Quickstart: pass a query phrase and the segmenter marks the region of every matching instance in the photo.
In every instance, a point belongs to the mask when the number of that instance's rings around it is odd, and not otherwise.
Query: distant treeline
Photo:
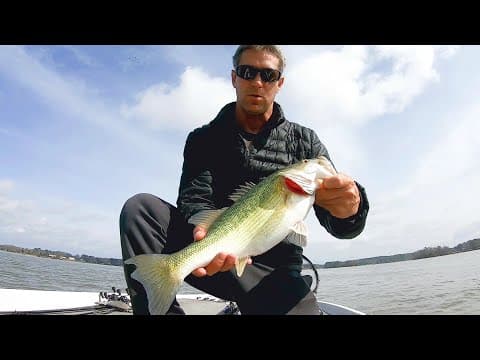
[[[480,239],[477,238],[460,244],[452,248],[443,246],[429,247],[413,252],[393,255],[389,256],[382,256],[343,261],[335,261],[327,262],[323,265],[315,264],[315,268],[329,268],[355,266],[373,264],[386,263],[440,256],[480,249]],[[67,252],[47,250],[37,248],[31,249],[23,248],[11,245],[0,245],[0,250],[18,253],[26,254],[63,260],[107,265],[122,266],[122,260],[114,258],[104,258],[87,255],[73,255]],[[310,268],[310,264],[304,264],[304,268]]]
[[[324,265],[318,267],[329,268],[342,267],[363,265],[385,263],[410,260],[440,256],[480,249],[480,239],[477,238],[460,244],[452,248],[443,246],[431,247],[425,247],[425,248],[414,252],[399,254],[388,256],[382,256],[358,259],[354,260],[326,262]]]
[[[104,258],[87,255],[73,255],[67,252],[47,250],[46,249],[36,248],[33,249],[23,248],[11,245],[0,245],[0,250],[43,257],[63,260],[70,261],[74,261],[106,265],[122,266],[122,260],[113,258]]]

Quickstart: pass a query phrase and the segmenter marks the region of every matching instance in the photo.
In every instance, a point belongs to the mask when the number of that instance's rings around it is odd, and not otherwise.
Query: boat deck
[[[123,310],[115,307],[104,305],[96,305],[94,306],[90,306],[75,308],[52,310],[18,311],[0,312],[0,315],[78,315],[132,315],[132,310]],[[228,303],[211,301],[201,301],[193,299],[179,299],[179,302],[187,315],[215,315],[225,308]]]

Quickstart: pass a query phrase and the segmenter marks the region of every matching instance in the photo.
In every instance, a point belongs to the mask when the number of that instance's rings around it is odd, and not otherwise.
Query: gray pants
[[[274,269],[255,260],[252,265],[247,265],[241,278],[236,275],[235,271],[219,272],[212,276],[196,277],[190,274],[184,279],[188,284],[204,292],[222,299],[236,302],[242,314],[290,314],[317,315],[321,314],[315,297],[299,271],[289,270],[282,268]],[[120,216],[120,233],[123,261],[136,255],[154,253],[173,253],[185,247],[193,242],[193,225],[186,222],[179,212],[174,206],[163,200],[150,194],[137,194],[129,199],[123,207]],[[135,269],[135,265],[124,265],[125,278],[130,292],[133,310],[134,314],[149,314],[146,292],[141,284],[129,276]],[[175,299],[167,314],[186,314]]]

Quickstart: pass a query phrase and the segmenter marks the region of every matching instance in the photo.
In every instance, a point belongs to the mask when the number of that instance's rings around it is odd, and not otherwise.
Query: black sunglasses
[[[273,69],[267,68],[260,69],[249,65],[238,65],[235,71],[238,76],[246,80],[250,80],[255,79],[257,73],[260,73],[261,80],[264,82],[273,82],[278,81],[281,77],[281,72],[277,70]]]

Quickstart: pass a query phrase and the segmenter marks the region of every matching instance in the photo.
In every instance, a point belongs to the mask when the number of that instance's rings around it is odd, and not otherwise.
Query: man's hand
[[[222,253],[217,254],[214,258],[209,264],[204,267],[196,269],[191,273],[195,276],[200,277],[207,275],[211,276],[220,271],[221,272],[229,271],[231,269],[235,266],[236,258],[235,256],[221,252]],[[194,241],[199,241],[203,239],[206,235],[206,230],[200,226],[196,226],[193,231]],[[251,259],[249,259],[247,264],[251,264]]]
[[[315,194],[315,204],[324,208],[332,215],[338,218],[347,218],[357,213],[359,207],[360,199],[359,191],[353,179],[344,174],[339,173],[335,175],[318,181],[321,183]]]

